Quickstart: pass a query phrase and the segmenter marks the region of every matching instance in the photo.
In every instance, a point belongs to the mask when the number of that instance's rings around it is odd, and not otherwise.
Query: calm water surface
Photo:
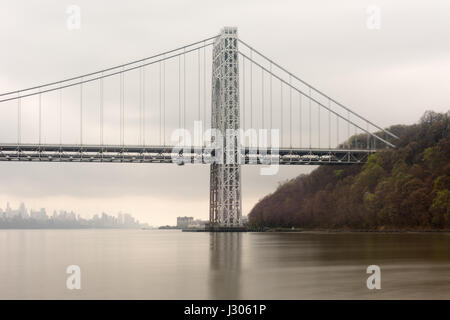
[[[354,298],[385,299],[399,298],[408,299],[450,299],[450,234],[432,234],[412,233],[402,234],[346,233],[183,233],[177,230],[0,230],[0,299],[312,299],[317,298],[340,299]],[[381,269],[381,290],[368,290],[366,286],[366,267],[373,264],[379,265]],[[67,265],[78,265],[81,269],[81,290],[66,290]]]

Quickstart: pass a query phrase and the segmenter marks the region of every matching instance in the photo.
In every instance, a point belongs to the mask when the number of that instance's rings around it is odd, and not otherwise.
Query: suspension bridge
[[[372,153],[384,148],[393,148],[396,135],[370,121],[290,72],[238,37],[236,28],[224,27],[218,35],[155,55],[98,71],[23,89],[0,94],[1,119],[0,140],[0,161],[88,162],[206,164],[210,165],[210,228],[238,228],[241,223],[241,165],[327,165],[364,163]]]

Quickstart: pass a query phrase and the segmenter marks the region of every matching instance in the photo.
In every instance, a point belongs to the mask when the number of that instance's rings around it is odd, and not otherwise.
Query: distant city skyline
[[[21,202],[19,206],[15,210],[8,201],[4,210],[0,205],[0,228],[76,228],[84,228],[88,227],[99,228],[126,228],[149,227],[147,223],[142,224],[130,214],[119,211],[117,216],[107,214],[103,212],[95,214],[89,219],[84,218],[79,214],[73,211],[63,210],[53,210],[51,215],[47,213],[47,208],[40,208],[39,210],[31,209],[27,209],[25,203]]]

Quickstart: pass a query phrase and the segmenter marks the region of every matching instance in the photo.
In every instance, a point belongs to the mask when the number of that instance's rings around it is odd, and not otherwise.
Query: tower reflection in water
[[[242,239],[243,235],[238,232],[212,232],[210,235],[210,266],[209,281],[210,299],[240,299],[241,293],[241,271]]]

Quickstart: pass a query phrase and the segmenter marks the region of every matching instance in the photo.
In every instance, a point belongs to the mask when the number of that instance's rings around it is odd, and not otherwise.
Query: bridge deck
[[[212,149],[207,147],[185,147],[183,153],[174,152],[174,146],[127,146],[73,145],[44,144],[39,145],[27,144],[0,144],[0,161],[58,162],[89,162],[124,163],[176,163],[181,165],[186,163],[209,164],[214,163],[214,158],[211,154]],[[242,149],[241,164],[261,164],[265,165],[278,163],[282,165],[320,165],[365,163],[370,154],[379,151],[375,149],[361,149],[357,150],[347,149],[330,149],[326,148],[320,149],[282,148],[271,154],[270,150],[266,152],[247,147]]]

